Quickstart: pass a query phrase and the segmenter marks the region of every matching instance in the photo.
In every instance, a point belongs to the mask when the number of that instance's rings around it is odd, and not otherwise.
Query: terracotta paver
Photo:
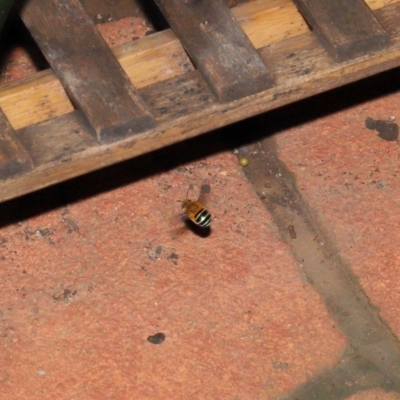
[[[301,273],[288,248],[277,236],[276,229],[241,172],[234,155],[225,153],[151,177],[70,205],[53,210],[1,229],[2,245],[1,290],[2,294],[3,394],[9,398],[33,398],[44,395],[86,398],[99,398],[103,392],[109,398],[129,398],[131,392],[137,398],[239,398],[243,399],[274,398],[289,391],[315,373],[336,363],[345,345],[345,339],[335,328],[317,294],[303,282]],[[179,212],[178,199],[185,195],[189,183],[209,182],[215,195],[209,205],[214,217],[211,236],[202,238],[189,231],[179,232],[180,220],[173,217]],[[160,331],[166,334],[165,342],[157,346],[146,341],[147,337]]]

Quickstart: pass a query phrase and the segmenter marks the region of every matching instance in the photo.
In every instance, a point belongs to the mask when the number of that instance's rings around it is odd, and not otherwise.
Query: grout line
[[[350,346],[355,350],[355,356],[368,361],[354,364],[356,377],[370,370],[372,365],[376,367],[372,381],[384,383],[400,393],[400,343],[387,324],[381,319],[377,310],[369,299],[348,265],[342,259],[334,244],[302,198],[295,186],[295,178],[279,160],[274,138],[267,138],[254,146],[260,156],[253,159],[245,171],[247,176],[271,214],[284,240],[290,245],[294,257],[302,267],[307,282],[312,285],[323,299],[332,318],[336,321],[341,332],[346,335]],[[336,379],[335,371],[341,369],[339,364],[333,370],[325,373],[324,379]],[[289,226],[294,226],[296,233],[296,239],[292,240]],[[312,379],[314,390],[318,389],[318,382]],[[311,399],[316,397],[300,397],[298,399]],[[381,374],[387,379],[380,379]],[[306,385],[306,392],[311,395]],[[341,363],[347,360],[343,357]],[[262,174],[258,171],[267,171]],[[323,396],[320,398],[329,399]]]

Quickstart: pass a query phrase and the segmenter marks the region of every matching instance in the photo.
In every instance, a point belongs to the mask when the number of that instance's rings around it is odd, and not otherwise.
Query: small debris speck
[[[165,340],[166,336],[164,333],[159,332],[154,335],[148,337],[147,340],[148,341],[153,344],[160,344]]]
[[[205,184],[201,185],[201,193],[206,194],[212,193],[211,192],[211,186],[208,184]]]
[[[45,237],[51,235],[53,233],[52,230],[46,228],[44,229],[37,229],[35,232],[35,236],[40,237]]]
[[[392,122],[388,122],[379,120],[377,121],[376,122],[376,129],[379,133],[378,136],[383,139],[387,141],[396,141],[398,137],[399,128],[397,124]]]
[[[161,254],[162,250],[162,246],[157,246],[156,250],[155,251],[156,254]]]
[[[382,139],[388,141],[396,141],[398,137],[399,129],[398,125],[394,121],[392,118],[387,121],[383,120],[375,120],[368,116],[365,121],[365,126],[371,130],[375,130],[379,132],[378,136]]]
[[[374,118],[368,117],[365,120],[365,124],[366,128],[370,129],[371,130],[375,130],[376,126],[376,120],[372,119]]]
[[[70,233],[75,232],[79,234],[79,227],[77,224],[77,223],[70,219],[65,217],[63,217],[63,220],[67,226],[67,232]]]
[[[289,233],[291,239],[296,239],[297,237],[297,235],[295,229],[293,225],[289,225],[288,227]]]
[[[69,296],[71,293],[72,292],[68,289],[63,289],[59,290],[54,293],[53,292],[52,298],[57,301],[64,301],[68,300]]]
[[[244,157],[241,157],[239,160],[239,164],[243,167],[244,167],[248,166],[249,162],[248,158]]]

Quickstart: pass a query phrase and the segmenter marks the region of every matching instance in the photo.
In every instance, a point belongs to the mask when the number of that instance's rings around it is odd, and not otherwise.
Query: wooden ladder
[[[398,66],[400,62],[400,0],[257,0],[229,9],[223,0],[154,0],[172,28],[110,50],[78,0],[26,0],[19,13],[52,68],[3,86],[0,90],[0,201],[4,201],[212,130],[246,118]]]

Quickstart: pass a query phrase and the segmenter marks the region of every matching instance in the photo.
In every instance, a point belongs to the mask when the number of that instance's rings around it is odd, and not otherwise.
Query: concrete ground
[[[399,119],[400,88],[399,71],[394,70],[203,136],[0,205],[0,399],[42,399],[89,400],[110,399],[337,400],[400,400],[400,149],[398,141],[386,141],[364,125],[367,118],[394,123]],[[213,217],[211,230],[205,234],[181,222],[179,199],[184,199],[188,188],[195,199],[203,183],[212,187],[207,206]],[[99,27],[112,45],[144,35],[151,27],[142,17],[126,17]],[[3,81],[28,73],[38,66],[19,48],[10,53],[12,61],[3,67]],[[241,167],[238,160],[246,156],[249,166]]]

